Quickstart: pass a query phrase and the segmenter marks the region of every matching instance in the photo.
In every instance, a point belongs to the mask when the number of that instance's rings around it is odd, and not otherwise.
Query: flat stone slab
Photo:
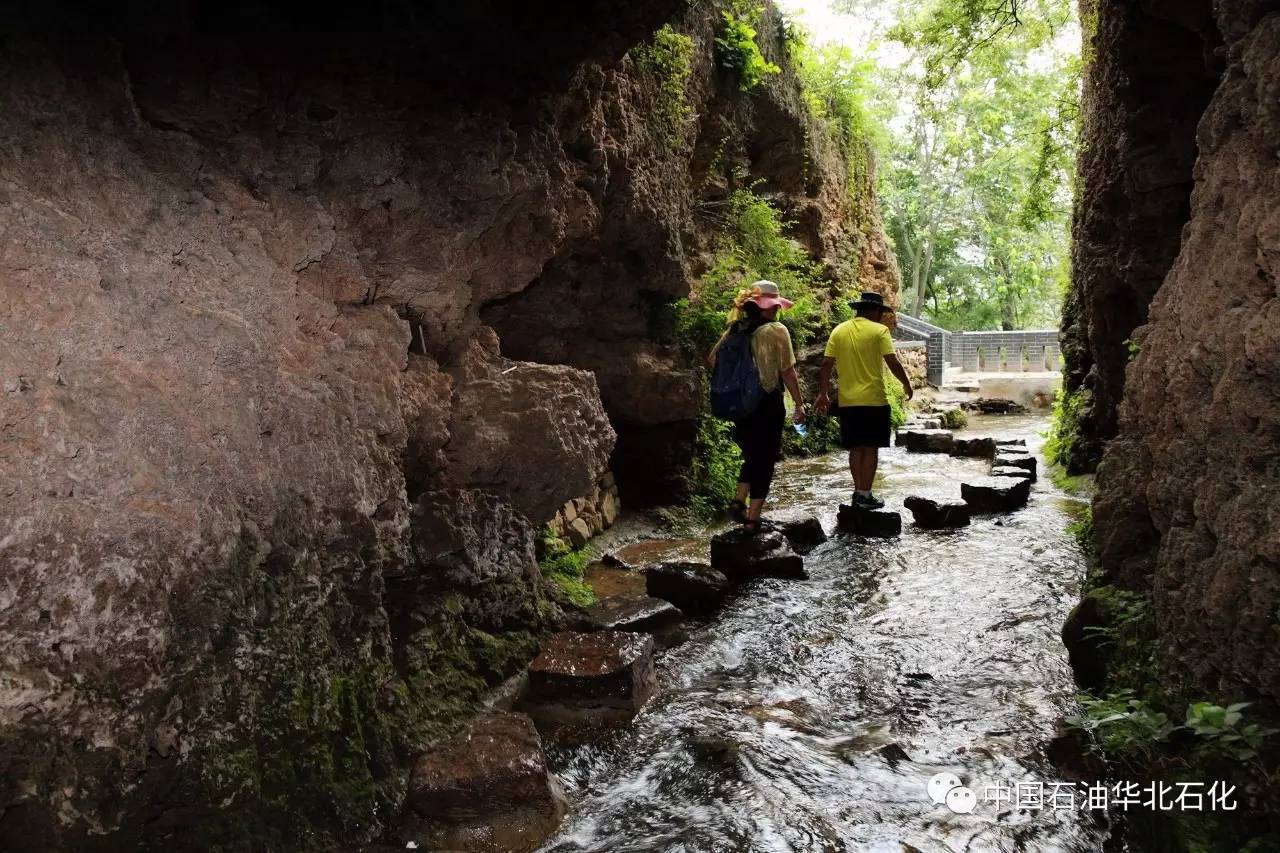
[[[1031,480],[1006,477],[987,477],[961,484],[961,496],[969,506],[972,513],[987,513],[1012,511],[1026,505],[1029,496],[1031,484]]]
[[[956,439],[950,431],[941,429],[932,430],[922,429],[920,430],[899,430],[896,435],[896,445],[903,447],[910,452],[920,452],[951,453]]]
[[[975,410],[987,414],[1021,414],[1029,411],[1026,407],[1012,400],[1000,398],[981,398],[975,401],[963,403],[963,407],[971,410]]]
[[[841,504],[838,511],[837,526],[840,531],[867,536],[893,537],[901,534],[901,515],[896,511],[880,509],[874,510]]]
[[[647,595],[639,596],[616,595],[603,598],[586,610],[587,619],[595,630],[611,630],[637,632],[654,632],[675,624],[683,618],[683,613],[669,601]]]
[[[977,437],[975,438],[955,438],[950,452],[952,456],[992,459],[997,455],[997,446],[994,439],[990,437]]]
[[[995,441],[997,448],[1026,448],[1026,443],[1025,439],[998,439]]]
[[[1027,471],[1033,481],[1036,479],[1038,463],[1032,454],[1003,451],[994,456],[993,467],[1018,467]]]
[[[761,527],[759,532],[753,534],[740,527],[717,535],[711,539],[711,566],[720,571],[732,582],[744,581],[752,578],[766,576],[799,579],[807,578],[802,557],[795,553],[786,537],[776,524]]]
[[[928,529],[944,529],[968,526],[970,522],[970,506],[962,500],[948,500],[917,496],[910,496],[904,501],[904,505],[912,514],[916,525]]]
[[[540,724],[588,724],[622,722],[631,719],[657,690],[653,666],[654,638],[648,634],[622,631],[603,630],[589,633],[565,631],[552,635],[544,644],[541,652],[529,666],[529,683],[521,708]]]
[[[720,608],[729,590],[729,582],[725,575],[704,563],[678,561],[658,564],[645,570],[646,590],[650,596],[666,600],[689,615],[706,615]]]
[[[1011,477],[1023,479],[1034,479],[1034,473],[1022,467],[1008,466],[994,466],[990,472],[992,477]]]
[[[486,838],[493,849],[528,851],[536,848],[555,831],[569,806],[558,782],[548,769],[541,740],[531,719],[523,714],[495,711],[480,716],[458,734],[421,755],[415,763],[408,788],[406,818],[399,833],[404,844],[412,842],[420,849],[476,849],[475,840]]]

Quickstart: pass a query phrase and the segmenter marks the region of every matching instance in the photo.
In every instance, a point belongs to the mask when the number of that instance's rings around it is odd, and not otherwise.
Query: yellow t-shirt
[[[835,359],[838,382],[838,405],[843,406],[882,406],[888,403],[884,386],[883,372],[884,356],[895,352],[888,327],[862,317],[855,317],[836,327],[831,334],[824,355]]]

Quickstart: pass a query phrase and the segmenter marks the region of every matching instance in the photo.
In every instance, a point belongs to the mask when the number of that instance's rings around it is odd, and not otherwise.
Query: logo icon
[[[931,777],[926,786],[930,800],[936,805],[946,804],[954,813],[965,814],[972,812],[976,806],[977,799],[974,792],[963,785],[960,779],[956,774],[948,772],[941,772]]]

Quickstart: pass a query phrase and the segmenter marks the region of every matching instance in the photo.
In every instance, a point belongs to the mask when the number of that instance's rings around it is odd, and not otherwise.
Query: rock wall
[[[1212,20],[1211,0],[1184,0],[1155,4],[1082,0],[1081,14],[1089,63],[1083,90],[1083,119],[1078,190],[1073,227],[1072,284],[1064,307],[1061,338],[1065,364],[1064,391],[1077,396],[1078,437],[1070,446],[1067,466],[1073,474],[1093,470],[1101,456],[1103,443],[1116,434],[1129,349],[1126,343],[1147,318],[1148,306],[1177,255],[1182,229],[1189,216],[1193,166],[1196,158],[1196,126],[1221,73],[1220,40]]]
[[[1177,255],[1152,302],[1147,323],[1131,334],[1138,350],[1127,371],[1117,437],[1108,444],[1099,472],[1095,510],[1095,543],[1105,581],[1148,592],[1153,598],[1161,664],[1170,687],[1200,696],[1280,698],[1280,481],[1280,333],[1280,167],[1275,140],[1280,137],[1280,3],[1224,2],[1215,5],[1213,21],[1223,45],[1214,54],[1226,69],[1197,127],[1194,185]],[[1131,4],[1099,4],[1099,63],[1120,47],[1104,38],[1132,13]],[[1204,56],[1196,39],[1179,41],[1186,64],[1201,68]],[[1102,337],[1109,346],[1119,346],[1115,329]],[[1090,134],[1085,145],[1107,145]],[[1088,287],[1076,297],[1094,298]],[[1134,226],[1122,219],[1121,232]]]
[[[456,729],[492,686],[524,665],[559,614],[534,563],[534,532],[572,498],[594,493],[612,458],[620,483],[669,480],[688,457],[678,439],[693,424],[696,376],[654,327],[666,303],[686,293],[706,238],[693,207],[706,186],[763,176],[801,224],[801,235],[833,267],[893,275],[870,202],[850,203],[838,152],[815,139],[790,72],[748,97],[712,63],[713,3],[680,14],[698,49],[689,88],[700,116],[685,146],[674,146],[647,122],[659,85],[625,56],[683,6],[649,0],[561,12],[514,4],[365,4],[324,17],[267,3],[121,5],[100,15],[54,2],[13,21],[0,53],[0,370],[4,394],[0,458],[0,835],[7,849],[312,849],[351,845],[379,835],[403,796],[407,768],[426,743]],[[782,59],[775,18],[768,18],[765,50]],[[719,150],[742,168],[709,178]]]

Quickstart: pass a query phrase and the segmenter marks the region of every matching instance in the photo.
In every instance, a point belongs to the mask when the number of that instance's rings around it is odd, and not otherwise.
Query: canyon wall
[[[833,279],[896,293],[896,274],[873,208],[870,169],[854,170],[805,106],[772,9],[761,24],[762,50],[785,69],[750,94],[714,62],[720,7],[648,0],[554,11],[514,3],[368,4],[327,17],[270,4],[121,4],[98,15],[55,2],[14,21],[0,49],[0,359],[4,400],[0,431],[0,833],[6,849],[343,849],[377,836],[396,815],[412,755],[465,720],[492,687],[527,663],[560,607],[534,563],[533,532],[612,467],[623,491],[650,498],[676,494],[702,397],[695,368],[664,335],[669,310],[709,261],[714,201],[753,183],[776,202]],[[692,38],[688,117],[676,131],[656,118],[664,80],[629,54],[667,20]]]
[[[1137,4],[1098,2],[1082,163],[1073,300],[1076,343],[1087,355],[1093,426],[1100,440],[1116,429],[1099,466],[1093,528],[1101,581],[1144,592],[1153,600],[1158,659],[1167,689],[1194,698],[1280,700],[1280,332],[1280,64],[1280,4],[1272,2]],[[1217,80],[1202,115],[1191,115],[1209,78]],[[1115,410],[1123,360],[1123,402]],[[1189,198],[1184,194],[1195,142]],[[1184,133],[1194,121],[1194,141]],[[1078,354],[1072,369],[1086,367]]]

